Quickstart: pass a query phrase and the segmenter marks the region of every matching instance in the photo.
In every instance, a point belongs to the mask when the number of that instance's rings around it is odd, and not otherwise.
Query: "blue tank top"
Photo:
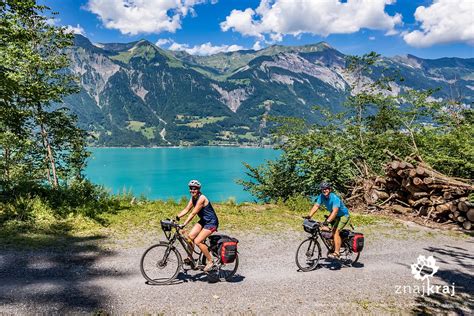
[[[205,224],[212,224],[216,226],[218,225],[218,219],[216,214],[212,206],[210,200],[209,203],[205,206],[198,212],[198,216],[200,217],[200,221],[201,221]],[[192,203],[194,207],[195,207],[198,200],[200,196],[196,199],[192,199]]]

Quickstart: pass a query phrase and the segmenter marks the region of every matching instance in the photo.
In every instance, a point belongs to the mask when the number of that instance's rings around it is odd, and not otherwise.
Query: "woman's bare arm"
[[[179,213],[178,214],[177,216],[180,218],[187,214],[192,207],[192,199],[190,199],[186,207]]]

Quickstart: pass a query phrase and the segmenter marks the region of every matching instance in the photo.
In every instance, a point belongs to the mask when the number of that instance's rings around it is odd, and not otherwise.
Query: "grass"
[[[188,118],[193,119],[189,122],[180,124],[177,125],[182,125],[187,126],[193,128],[201,128],[205,125],[207,124],[211,124],[217,122],[222,121],[228,117],[224,116],[216,117],[211,116],[209,117],[201,117],[203,118],[197,117],[190,117]],[[178,118],[178,116],[176,117],[179,119],[185,119],[185,117],[181,116]]]
[[[173,217],[186,206],[187,198],[177,202],[172,200],[168,201],[148,201],[142,200],[131,206],[130,201],[124,199],[116,210],[96,215],[94,219],[78,214],[74,215],[70,214],[64,218],[60,218],[53,216],[42,216],[33,221],[21,221],[13,220],[0,222],[0,248],[18,247],[31,248],[39,248],[51,246],[57,247],[67,246],[70,240],[75,240],[85,238],[98,238],[104,244],[108,242],[112,245],[116,240],[124,241],[131,246],[139,244],[152,234],[156,236],[161,234],[160,220]],[[307,214],[308,210],[293,211],[283,204],[266,204],[246,203],[238,204],[230,198],[227,202],[214,204],[220,220],[220,226],[219,230],[223,232],[250,231],[258,233],[270,233],[280,231],[301,230],[302,216]],[[386,220],[372,215],[353,214],[353,221],[356,226],[372,225]],[[322,221],[324,213],[320,211],[315,219]],[[197,221],[197,217],[193,222]]]
[[[238,135],[238,136],[240,139],[244,139],[252,141],[254,141],[258,140],[258,137],[253,134],[253,132],[248,132],[242,135]]]
[[[172,68],[185,68],[184,64],[176,58],[172,57],[167,60],[167,65]]]
[[[142,129],[141,132],[147,139],[153,139],[155,138],[154,134],[155,132],[155,128],[153,127],[149,127]]]
[[[21,213],[17,211],[22,217],[8,215],[12,212],[0,207],[0,248],[20,247],[31,248],[52,246],[59,247],[66,245],[72,240],[81,240],[85,239],[100,240],[101,245],[112,246],[117,243],[133,246],[147,242],[147,238],[161,236],[160,220],[168,218],[174,218],[185,206],[188,200],[184,198],[180,201],[171,200],[167,201],[160,200],[150,201],[143,199],[133,199],[129,193],[113,198],[117,201],[109,211],[95,213],[93,218],[86,216],[84,212],[67,213],[62,215],[37,199],[26,200],[25,208],[30,211]],[[246,203],[236,203],[234,199],[230,199],[226,202],[215,203],[214,207],[219,216],[220,224],[219,230],[224,233],[241,232],[264,233],[262,234],[289,231],[302,231],[302,216],[307,214],[311,206],[309,202],[297,199],[284,203],[268,204]],[[417,238],[434,238],[439,235],[439,231],[434,232],[429,229],[421,229],[386,216],[369,214],[351,213],[351,220],[356,230],[369,235],[372,240],[380,238],[410,239]],[[327,212],[319,211],[315,219],[322,222]],[[449,231],[444,234],[452,238],[461,235],[456,232]]]
[[[139,121],[135,121],[131,120],[133,121],[128,121],[128,125],[127,128],[131,130],[136,132],[140,131],[140,129],[144,127],[146,123],[144,122]]]
[[[139,121],[135,121],[131,120],[133,121],[128,121],[128,124],[127,129],[131,130],[135,132],[139,132],[145,137],[148,139],[153,139],[155,138],[154,134],[155,130],[155,127],[145,127],[146,123],[144,122]]]
[[[155,49],[151,46],[147,45],[137,45],[139,46],[135,46],[130,49],[126,51],[120,52],[119,54],[112,56],[109,57],[112,59],[117,60],[122,62],[128,64],[132,58],[136,57],[140,57],[145,59],[149,61],[155,57],[156,53]]]

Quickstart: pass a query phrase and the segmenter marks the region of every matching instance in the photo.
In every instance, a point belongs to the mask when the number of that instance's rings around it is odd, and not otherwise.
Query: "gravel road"
[[[209,283],[204,275],[191,271],[188,276],[181,274],[178,284],[163,286],[147,285],[139,270],[139,261],[142,253],[147,247],[145,243],[139,246],[125,242],[123,247],[119,246],[121,241],[81,238],[72,241],[68,251],[42,250],[29,251],[9,250],[0,252],[0,313],[24,314],[41,313],[91,313],[104,312],[116,314],[132,313],[173,314],[273,314],[366,313],[379,314],[425,312],[463,314],[472,314],[474,309],[474,238],[403,224],[394,226],[360,229],[366,236],[366,246],[356,267],[340,267],[332,262],[323,260],[320,268],[311,272],[298,272],[294,259],[297,246],[306,236],[304,232],[287,232],[280,234],[253,233],[249,236],[237,233],[232,234],[240,240],[240,266],[234,282]],[[416,261],[419,255],[434,256],[439,269],[431,280],[431,284],[454,285],[454,293],[422,295],[414,291],[427,281],[414,280],[409,266]],[[104,244],[113,245],[109,250],[104,250]]]

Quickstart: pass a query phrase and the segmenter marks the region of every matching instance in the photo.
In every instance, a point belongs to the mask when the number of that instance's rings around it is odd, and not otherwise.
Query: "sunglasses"
[[[189,190],[192,191],[198,191],[199,189],[195,187],[190,187]]]

